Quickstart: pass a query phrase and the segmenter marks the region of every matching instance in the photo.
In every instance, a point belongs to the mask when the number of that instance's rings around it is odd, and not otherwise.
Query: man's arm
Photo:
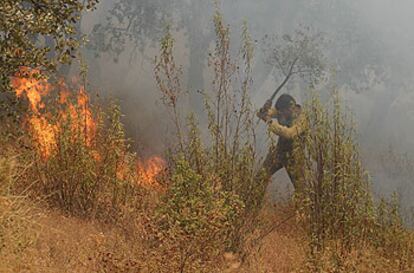
[[[276,118],[277,116],[277,109],[273,107],[268,108],[267,110],[263,108],[258,111],[260,112],[257,112],[257,116],[264,121],[267,122],[273,118]]]
[[[304,115],[300,114],[299,116],[292,126],[293,127],[288,127],[278,124],[280,123],[276,120],[269,120],[268,122],[269,126],[269,130],[277,135],[285,138],[290,139],[294,138],[299,135],[305,130],[306,126],[306,119]]]

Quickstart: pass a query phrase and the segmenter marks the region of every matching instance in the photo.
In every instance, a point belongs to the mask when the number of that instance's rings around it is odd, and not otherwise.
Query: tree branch
[[[286,77],[287,75],[282,64],[280,63],[279,58],[277,55],[277,52],[275,55],[277,56],[274,58],[277,64],[282,72],[282,74]]]
[[[275,91],[271,97],[271,98],[269,99],[273,101],[276,96],[278,93],[285,85],[289,80],[290,78],[293,74],[293,68],[294,68],[296,64],[299,59],[299,57],[298,55],[292,63],[290,67],[289,72],[282,83],[279,86]]]
[[[292,75],[295,74],[306,73],[310,73],[314,70],[310,69],[308,70],[300,70],[294,71],[293,70]]]

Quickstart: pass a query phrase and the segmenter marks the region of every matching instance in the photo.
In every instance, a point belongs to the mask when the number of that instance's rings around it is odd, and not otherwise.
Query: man
[[[267,123],[270,131],[280,137],[276,145],[272,145],[263,164],[264,176],[264,184],[261,190],[263,196],[272,175],[282,168],[286,169],[292,183],[296,190],[301,189],[300,168],[299,164],[295,164],[294,151],[294,141],[299,138],[307,127],[306,119],[300,105],[298,105],[293,97],[287,94],[282,94],[275,103],[275,107],[271,107],[271,101],[267,101],[257,114],[258,117]]]

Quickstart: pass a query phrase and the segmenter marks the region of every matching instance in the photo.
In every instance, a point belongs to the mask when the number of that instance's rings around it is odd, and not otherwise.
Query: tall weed
[[[309,239],[308,271],[317,272],[325,272],[322,270],[335,270],[339,272],[349,272],[350,268],[359,268],[364,261],[355,259],[354,254],[364,249],[372,249],[380,257],[393,260],[392,269],[397,267],[404,272],[412,268],[413,262],[412,258],[413,244],[412,234],[403,226],[397,202],[387,202],[383,200],[379,205],[375,204],[371,192],[369,176],[362,166],[356,142],[354,138],[355,132],[352,122],[343,110],[339,97],[335,94],[331,105],[324,107],[317,96],[310,97],[304,109],[309,129],[295,143],[294,155],[298,164],[295,169],[303,180],[303,190],[296,192],[297,212]]]
[[[216,41],[214,49],[209,55],[208,61],[212,77],[211,89],[203,91],[205,102],[206,125],[201,125],[194,114],[183,112],[181,99],[186,92],[181,89],[180,69],[174,58],[174,40],[168,30],[160,45],[161,50],[154,69],[155,76],[166,105],[172,114],[179,146],[172,147],[171,162],[171,181],[164,200],[159,211],[159,218],[165,221],[160,226],[169,238],[181,238],[185,251],[180,251],[180,261],[188,261],[190,257],[199,257],[190,264],[203,263],[207,257],[214,256],[226,250],[239,250],[242,242],[242,230],[250,218],[253,208],[259,206],[255,186],[258,170],[252,107],[249,100],[249,94],[252,81],[251,73],[253,54],[253,43],[245,23],[242,29],[242,44],[236,57],[233,56],[230,41],[230,29],[225,23],[221,13],[217,10],[213,19],[216,35]],[[187,123],[183,123],[182,115],[187,115]],[[202,245],[206,245],[205,249],[198,249]],[[188,257],[181,253],[192,253]]]

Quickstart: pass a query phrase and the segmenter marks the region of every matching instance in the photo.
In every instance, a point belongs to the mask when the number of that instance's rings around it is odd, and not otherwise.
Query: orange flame
[[[26,67],[22,67],[18,73],[11,80],[12,86],[15,90],[17,97],[26,96],[29,102],[32,113],[28,118],[28,122],[34,141],[38,145],[39,151],[43,159],[47,160],[56,148],[56,136],[62,128],[62,124],[69,119],[66,113],[69,113],[71,122],[71,128],[73,132],[73,136],[79,136],[78,132],[82,132],[86,145],[91,146],[96,133],[96,123],[93,117],[92,112],[89,107],[89,98],[83,87],[80,88],[76,99],[77,104],[72,104],[70,100],[71,94],[66,84],[61,79],[56,87],[59,91],[59,102],[63,107],[57,120],[53,122],[47,118],[48,113],[44,111],[46,105],[41,101],[54,87],[44,79],[39,78],[40,72],[39,70]]]
[[[91,148],[90,152],[92,157],[98,162],[102,160],[101,155],[92,147],[93,141],[97,132],[97,126],[92,112],[89,106],[89,98],[84,88],[80,87],[74,103],[72,98],[72,93],[63,80],[59,81],[55,87],[44,79],[39,78],[40,72],[39,70],[24,67],[10,80],[18,98],[25,95],[29,102],[32,113],[27,117],[30,131],[39,153],[43,160],[47,160],[57,150],[57,139],[63,128],[65,123],[70,119],[70,128],[75,138],[81,135],[87,146]],[[157,182],[160,176],[166,167],[166,163],[160,156],[154,156],[146,160],[137,159],[136,164],[136,173],[128,166],[128,162],[125,158],[120,160],[116,175],[118,179],[125,180],[137,178],[137,182],[142,186],[162,190],[161,185]],[[45,105],[41,100],[51,92],[54,88],[58,89],[59,93],[58,103],[61,107],[58,116],[54,119],[48,118],[52,115],[46,111]]]
[[[57,126],[49,123],[45,117],[37,116],[33,116],[29,119],[29,123],[33,131],[33,137],[35,141],[38,145],[38,148],[43,159],[49,158],[55,148],[56,142],[55,135],[58,128]]]
[[[16,96],[19,98],[25,94],[29,102],[32,113],[31,117],[29,117],[28,122],[32,129],[32,134],[34,139],[37,144],[41,155],[44,159],[50,156],[56,143],[55,134],[57,126],[50,124],[44,116],[41,116],[40,112],[45,106],[41,98],[50,92],[51,88],[50,84],[44,79],[39,79],[40,71],[36,69],[31,69],[27,67],[22,67],[15,77],[11,78],[11,83],[16,92]]]
[[[16,96],[20,98],[25,92],[25,94],[29,101],[31,109],[35,113],[39,113],[39,110],[44,108],[46,106],[41,101],[43,96],[47,95],[50,91],[51,87],[48,82],[44,79],[38,79],[37,75],[40,75],[40,71],[36,69],[31,69],[27,67],[22,67],[15,77],[11,78],[11,83],[16,92]]]
[[[148,186],[156,187],[160,186],[157,180],[166,167],[166,163],[165,160],[158,156],[154,156],[144,161],[137,160],[137,172],[140,184],[144,184]]]
[[[94,138],[96,134],[96,123],[93,117],[92,111],[89,106],[89,98],[83,86],[81,86],[78,92],[77,101],[76,105],[69,102],[70,92],[66,89],[62,89],[60,93],[59,101],[61,105],[66,105],[70,115],[71,125],[72,132],[73,132],[75,136],[78,132],[82,132],[85,138],[86,145],[90,147]],[[68,117],[63,110],[61,113],[62,118],[66,121]]]

